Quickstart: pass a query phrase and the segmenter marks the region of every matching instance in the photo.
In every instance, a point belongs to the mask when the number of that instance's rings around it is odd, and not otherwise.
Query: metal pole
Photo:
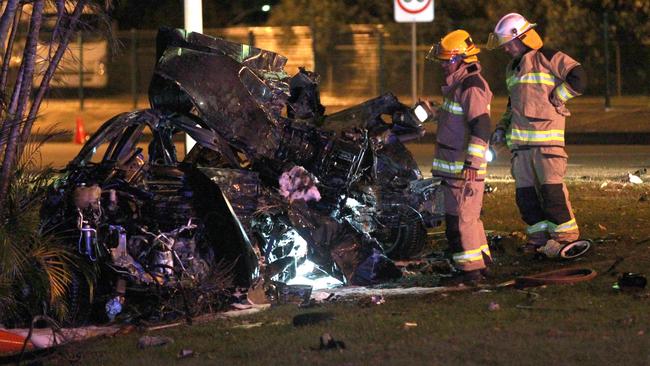
[[[418,95],[421,96],[424,94],[424,80],[425,62],[424,58],[419,58],[418,61],[418,67],[419,65],[418,74]]]
[[[605,12],[603,22],[604,49],[605,59],[605,84],[606,82],[605,91],[605,110],[607,111],[611,108],[610,91],[610,78],[609,61],[610,63],[609,56],[609,44],[608,27],[609,29],[608,20],[608,14],[609,13]]]
[[[255,36],[252,30],[249,30],[248,35],[248,45],[252,47],[255,47]]]
[[[412,32],[411,43],[411,89],[412,103],[415,104],[417,100],[417,51],[416,22],[411,22],[412,26],[411,28]]]
[[[332,63],[329,59],[327,62],[327,89],[329,94],[332,95],[334,94],[334,78],[333,65]]]
[[[186,31],[191,32],[203,32],[202,11],[202,0],[184,0],[184,27]]]
[[[616,79],[617,91],[617,95],[619,98],[622,94],[621,68],[621,60],[620,47],[620,43],[617,41],[615,44],[616,69]]]
[[[202,11],[202,0],[184,0],[184,27],[187,32],[196,32],[201,33],[203,32]],[[185,135],[185,151],[186,155],[189,152],[196,142],[188,135]]]
[[[312,51],[314,70],[315,72],[319,73],[321,72],[320,67],[318,54],[317,47],[317,42],[318,42],[316,29],[315,24],[313,18],[312,19],[310,23],[310,31],[312,39]]]
[[[378,51],[377,49],[378,55],[378,87],[377,94],[382,94],[385,89],[385,81],[384,58],[384,40],[383,31],[379,29],[378,34]]]
[[[138,99],[137,76],[137,56],[136,51],[137,53],[136,42],[137,38],[136,35],[136,31],[133,27],[130,32],[131,38],[131,46],[130,50],[131,56],[131,91],[133,103],[133,109],[136,109],[138,104]]]
[[[83,75],[84,71],[83,56],[83,40],[82,31],[79,30],[77,39],[78,43],[79,51],[79,83],[78,88],[79,104],[79,108],[82,112],[84,109],[84,85],[83,80],[84,76]]]

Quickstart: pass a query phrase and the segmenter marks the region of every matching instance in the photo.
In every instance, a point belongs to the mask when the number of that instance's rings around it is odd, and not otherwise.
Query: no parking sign
[[[394,17],[397,22],[430,22],[434,20],[434,0],[394,0]]]

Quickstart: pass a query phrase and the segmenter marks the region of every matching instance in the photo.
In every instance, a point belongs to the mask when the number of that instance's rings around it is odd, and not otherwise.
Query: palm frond
[[[72,281],[72,269],[76,266],[70,253],[69,249],[57,244],[48,243],[46,240],[38,240],[36,247],[34,247],[29,256],[31,260],[38,264],[39,269],[46,276],[49,293],[49,303],[57,303],[63,300]]]
[[[27,262],[27,257],[24,248],[20,247],[25,243],[16,240],[1,228],[0,229],[0,281],[6,281],[10,282],[15,279],[19,278]]]
[[[43,313],[43,304],[47,304],[48,312],[60,318],[65,317],[67,310],[67,297],[74,271],[78,268],[74,250],[69,246],[63,245],[61,239],[48,235],[44,235],[39,232],[40,224],[39,210],[43,195],[52,181],[53,169],[40,167],[40,149],[42,142],[38,141],[26,150],[13,176],[5,202],[5,218],[0,224],[0,320]]]
[[[33,170],[42,171],[42,160],[41,149],[44,144],[55,138],[68,135],[69,131],[61,130],[58,125],[53,125],[42,131],[38,129],[31,135],[26,143],[23,153],[17,165],[19,170]],[[41,136],[38,139],[33,136]]]

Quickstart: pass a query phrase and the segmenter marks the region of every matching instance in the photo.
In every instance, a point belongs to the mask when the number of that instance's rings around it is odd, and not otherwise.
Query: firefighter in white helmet
[[[432,169],[433,176],[442,177],[445,200],[446,226],[446,234],[454,263],[459,272],[453,277],[445,281],[445,285],[476,284],[484,279],[483,274],[487,264],[491,261],[491,255],[487,243],[483,225],[480,219],[486,169],[486,154],[490,133],[490,106],[492,95],[490,88],[481,74],[481,67],[477,55],[481,50],[475,46],[469,33],[463,30],[457,30],[448,34],[432,47],[426,58],[439,63],[445,75],[445,82],[441,89],[444,100],[438,112],[437,144]]]
[[[492,136],[492,144],[506,143],[512,152],[512,171],[516,184],[516,201],[523,219],[527,224],[528,241],[523,250],[528,253],[541,252],[546,247],[564,246],[577,240],[579,236],[578,226],[572,211],[567,188],[563,181],[568,156],[565,150],[565,118],[570,115],[564,103],[583,93],[586,85],[585,75],[582,65],[564,53],[545,47],[533,24],[517,13],[510,13],[501,18],[488,40],[488,48],[501,48],[513,58],[506,68],[506,81],[509,97],[507,108]]]

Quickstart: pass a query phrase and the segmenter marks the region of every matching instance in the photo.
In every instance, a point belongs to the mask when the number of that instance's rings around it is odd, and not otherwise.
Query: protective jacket
[[[506,142],[511,149],[515,150],[523,146],[550,146],[565,147],[565,118],[569,113],[564,104],[570,99],[582,94],[585,86],[585,77],[581,64],[562,52],[542,47],[536,50],[531,50],[524,54],[521,58],[512,60],[508,65],[506,71],[506,82],[510,97],[507,109],[497,128],[503,128],[506,132]]]
[[[462,179],[461,173],[464,167],[477,170],[477,180],[483,180],[485,176],[487,163],[485,158],[490,134],[490,120],[489,116],[492,93],[485,79],[480,75],[481,67],[479,63],[461,64],[457,71],[446,77],[446,84],[442,87],[443,103],[440,109],[438,118],[437,141],[436,153],[433,162],[432,171],[433,175],[454,179]]]

